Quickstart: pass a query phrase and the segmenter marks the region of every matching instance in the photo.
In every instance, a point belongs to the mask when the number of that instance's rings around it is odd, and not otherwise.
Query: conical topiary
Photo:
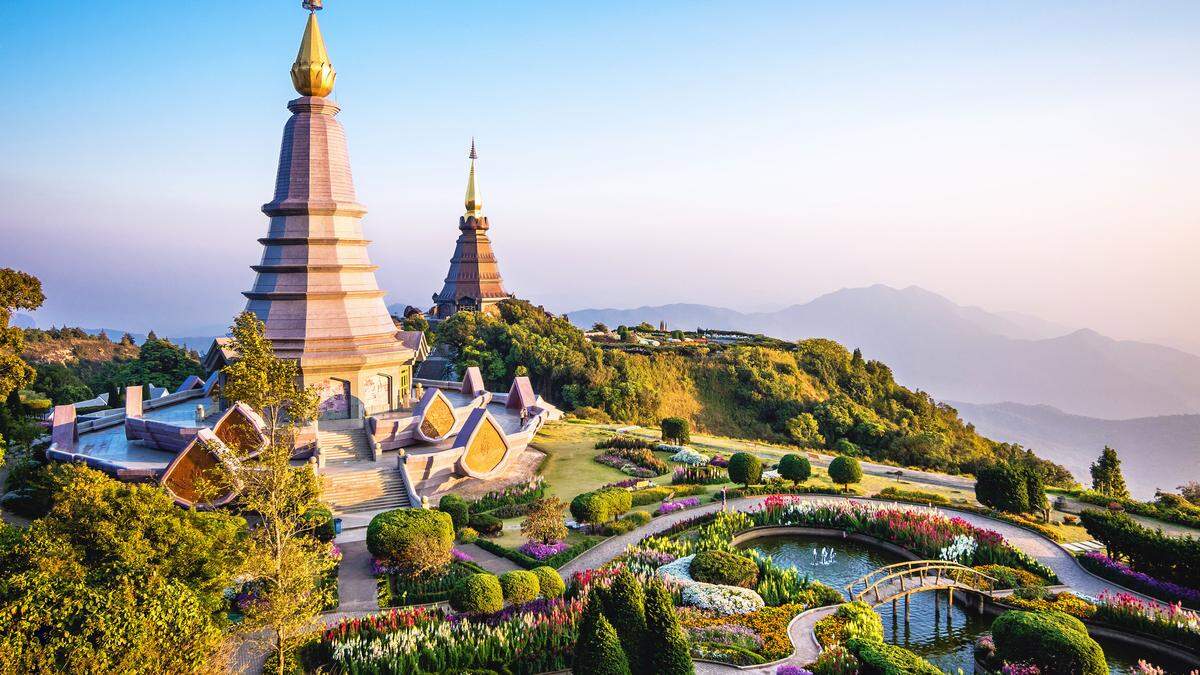
[[[572,672],[578,675],[630,675],[630,667],[615,630],[600,610],[600,603],[593,599],[585,610],[581,622],[581,626],[575,649]]]
[[[645,668],[647,661],[641,655],[641,646],[645,630],[644,606],[645,596],[641,584],[631,572],[623,569],[618,574],[606,592],[602,593],[603,603],[603,612],[615,630],[634,673],[648,673],[653,672]]]
[[[694,668],[690,655],[688,642],[679,624],[670,593],[660,579],[653,579],[645,586],[645,621],[646,627],[642,653],[648,661],[648,672],[658,675],[693,675]]]

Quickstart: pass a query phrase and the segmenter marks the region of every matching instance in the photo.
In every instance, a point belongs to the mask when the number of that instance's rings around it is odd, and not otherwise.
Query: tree
[[[55,405],[67,404],[87,400],[94,396],[86,384],[73,372],[62,364],[48,363],[35,365],[37,375],[33,387],[48,396]]]
[[[1115,449],[1105,446],[1100,457],[1090,467],[1094,490],[1114,499],[1126,499],[1130,497],[1121,469],[1121,462]]]
[[[429,322],[424,315],[416,312],[405,317],[402,321],[402,328],[407,331],[418,331],[425,332],[429,330],[430,326]]]
[[[662,437],[665,442],[682,445],[690,442],[690,434],[689,423],[686,418],[678,417],[666,417],[661,420],[661,427]]]
[[[689,643],[680,626],[671,596],[661,579],[654,577],[645,585],[645,617],[646,625],[645,640],[642,652],[649,661],[648,672],[658,675],[691,675],[695,670],[690,656]]]
[[[125,385],[146,385],[152,383],[174,391],[189,375],[204,376],[202,365],[189,354],[187,350],[166,340],[149,338],[140,346],[138,358],[123,368],[120,377]]]
[[[794,485],[807,480],[811,475],[811,464],[807,457],[796,454],[788,454],[780,459],[778,470],[781,477],[792,481]]]
[[[32,275],[8,268],[0,268],[0,401],[10,401],[3,406],[8,408],[0,418],[0,466],[4,458],[5,436],[12,436],[13,427],[25,427],[24,412],[12,406],[10,394],[32,384],[37,372],[20,357],[24,346],[24,330],[8,326],[13,312],[19,309],[36,310],[45,300],[40,280]]]
[[[740,483],[747,487],[751,484],[756,484],[761,481],[762,473],[762,464],[758,457],[750,453],[740,452],[732,455],[727,468],[728,475],[733,482]]]
[[[1028,492],[1028,484],[1024,472],[1008,463],[1000,462],[978,471],[976,479],[975,491],[977,500],[984,505],[1007,513],[1023,513],[1029,511],[1030,502]]]
[[[592,596],[585,610],[576,644],[572,667],[572,673],[579,675],[630,675],[630,666],[615,630],[602,612],[597,597]]]
[[[1189,482],[1178,487],[1183,498],[1195,505],[1200,505],[1200,482],[1194,481],[1189,481]]]
[[[246,404],[259,413],[265,424],[266,446],[252,462],[243,460],[250,448],[231,448],[237,456],[217,478],[227,486],[241,486],[240,501],[242,508],[257,515],[258,522],[249,535],[249,552],[241,573],[252,580],[258,591],[257,601],[250,606],[240,627],[245,635],[267,642],[276,654],[270,668],[283,675],[289,652],[306,637],[318,615],[331,599],[325,580],[336,564],[329,555],[330,548],[312,536],[314,525],[304,514],[319,505],[320,485],[310,468],[290,466],[297,429],[316,417],[317,393],[314,387],[302,388],[297,361],[277,359],[264,333],[263,323],[248,310],[237,317],[233,326],[231,347],[239,357],[223,370],[226,380],[223,392],[227,399]]]
[[[838,456],[833,459],[829,465],[828,470],[831,480],[846,489],[849,484],[861,482],[863,474],[860,464],[855,458],[846,456]]]
[[[1027,504],[1026,510],[1032,512],[1044,512],[1048,506],[1043,475],[1041,468],[1037,464],[1029,463],[1021,465],[1020,470],[1026,485]]]
[[[640,650],[646,627],[644,612],[645,598],[644,591],[639,581],[628,569],[622,569],[616,576],[610,586],[601,594],[604,616],[610,620],[616,632],[629,663],[635,672],[642,672],[646,663]]]
[[[814,416],[810,413],[805,412],[797,415],[788,420],[786,427],[788,435],[793,442],[802,447],[822,447],[825,443],[825,438],[820,432],[819,424]]]
[[[158,486],[122,483],[78,464],[57,466],[63,482],[50,512],[21,531],[4,526],[0,536],[0,566],[6,573],[0,588],[0,672],[68,672],[203,673],[219,660],[226,622],[223,590],[230,585],[244,553],[245,520],[220,512],[197,512],[178,508],[171,497]]]
[[[546,544],[565,539],[567,535],[567,530],[562,515],[566,505],[563,501],[555,497],[550,497],[534,502],[528,514],[521,524],[521,533],[530,539]]]

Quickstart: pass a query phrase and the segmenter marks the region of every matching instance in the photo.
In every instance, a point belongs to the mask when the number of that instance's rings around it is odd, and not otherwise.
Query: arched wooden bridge
[[[948,590],[953,603],[953,591],[956,589],[993,597],[997,579],[969,567],[958,563],[940,560],[919,560],[898,563],[879,568],[857,579],[845,587],[851,600],[865,602],[874,607],[903,598],[907,601],[909,595],[925,591]]]

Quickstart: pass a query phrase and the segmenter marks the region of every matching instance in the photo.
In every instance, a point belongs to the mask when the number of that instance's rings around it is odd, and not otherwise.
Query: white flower
[[[750,589],[738,587],[697,582],[690,576],[690,564],[695,555],[689,555],[657,568],[657,575],[680,584],[683,604],[714,611],[722,615],[729,615],[755,611],[764,607],[765,603],[758,593]]]
[[[708,463],[708,457],[691,448],[686,446],[680,446],[661,444],[656,449],[675,453],[670,457],[670,461],[694,466]]]

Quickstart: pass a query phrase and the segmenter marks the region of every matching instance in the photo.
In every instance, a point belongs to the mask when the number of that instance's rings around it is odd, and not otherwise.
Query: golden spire
[[[321,9],[322,0],[305,0],[303,6],[310,12],[297,57],[291,68],[291,77],[296,91],[303,96],[325,97],[333,91],[336,72],[329,59],[316,17],[316,11]]]
[[[471,161],[469,177],[465,200],[465,204],[466,212],[464,217],[474,217],[478,218],[482,217],[482,200],[476,185],[475,170],[475,163],[477,156],[474,139],[472,137],[471,148],[469,156]]]

